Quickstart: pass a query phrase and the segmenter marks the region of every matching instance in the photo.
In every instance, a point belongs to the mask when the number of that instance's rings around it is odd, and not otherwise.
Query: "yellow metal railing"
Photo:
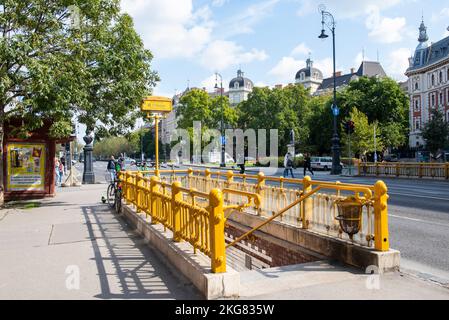
[[[379,176],[400,177],[423,178],[432,178],[449,179],[449,163],[405,163],[401,162],[389,163],[373,163],[359,162],[358,167],[359,175],[372,175]]]
[[[335,238],[354,242],[367,247],[372,247],[376,250],[385,251],[389,249],[388,225],[387,186],[380,180],[374,185],[349,184],[345,183],[316,181],[307,176],[303,179],[298,179],[278,177],[268,177],[260,173],[256,175],[236,174],[231,171],[218,171],[185,169],[187,170],[160,170],[160,179],[170,183],[178,181],[189,190],[197,190],[206,194],[211,190],[215,188],[222,190],[225,208],[244,210],[248,213],[258,215],[264,218],[279,221]],[[336,218],[338,214],[337,202],[353,194],[358,198],[364,199],[360,230],[355,237],[350,237],[342,231],[340,224]],[[314,193],[296,205],[288,206],[318,187],[319,187],[319,191]],[[253,202],[249,202],[248,194],[260,196]],[[154,175],[154,170],[142,173],[148,175]],[[276,214],[288,207],[281,215]],[[232,190],[235,192],[223,192],[225,190]],[[196,205],[201,204],[198,200]],[[128,198],[132,200],[132,195]]]
[[[250,206],[258,206],[261,202],[259,195],[238,190],[213,188],[206,192],[199,191],[193,188],[182,187],[181,177],[171,176],[163,180],[160,176],[145,177],[152,172],[129,172],[121,172],[119,178],[122,182],[123,196],[126,203],[135,207],[137,212],[142,212],[151,217],[151,224],[159,223],[164,226],[164,230],[168,229],[173,232],[173,241],[178,242],[183,240],[189,242],[194,247],[194,253],[199,250],[211,258],[211,268],[214,273],[226,272],[226,260],[224,231],[226,218],[223,213],[228,209],[241,210]],[[246,198],[245,202],[233,205],[225,206],[223,195],[235,194]],[[167,173],[160,170],[159,174]]]

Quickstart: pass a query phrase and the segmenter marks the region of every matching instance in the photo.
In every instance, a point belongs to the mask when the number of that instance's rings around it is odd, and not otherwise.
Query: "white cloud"
[[[244,48],[231,41],[217,40],[210,43],[206,49],[202,53],[200,57],[200,63],[206,68],[213,71],[221,71],[241,63],[250,63],[254,61],[262,61],[267,59],[268,55],[262,50],[254,49],[254,48],[249,51],[245,51]]]
[[[444,19],[448,19],[449,17],[449,6],[448,8],[444,8],[440,11],[437,13],[433,13],[431,17],[431,22],[434,23],[434,24],[439,22]]]
[[[306,66],[305,60],[297,60],[292,57],[284,57],[267,73],[275,78],[273,79],[285,83],[293,82],[295,79],[296,72],[300,69]]]
[[[216,7],[221,7],[230,0],[213,0],[212,3],[213,6]]]
[[[271,12],[274,7],[280,0],[268,0],[249,6],[245,9],[239,14],[222,23],[221,24],[221,36],[224,38],[228,38],[235,35],[253,33],[253,26],[265,17]]]
[[[130,14],[134,19],[136,28],[143,39],[146,46],[159,58],[192,57],[204,48],[211,39],[211,35],[214,23],[210,20],[211,14],[210,9],[206,6],[193,11],[193,7],[192,0],[122,0],[122,10]]]
[[[368,16],[365,23],[366,27],[370,30],[369,36],[374,38],[378,41],[382,43],[393,43],[398,42],[402,40],[402,36],[405,32],[406,20],[404,17],[390,18],[381,16],[378,6],[372,6],[367,9]]]
[[[289,83],[293,83],[295,80],[295,76],[298,71],[306,66],[306,61],[301,59],[296,59],[292,57],[284,57],[267,73],[271,76],[273,76],[275,82]],[[313,66],[321,71],[322,71],[324,78],[328,77],[332,75],[333,66],[333,62],[332,58],[325,58],[320,60],[314,61]]]
[[[404,74],[409,65],[408,58],[412,55],[412,51],[408,48],[399,48],[389,53],[388,58],[388,62],[386,66],[386,73],[393,78],[399,80],[403,80],[406,78]]]
[[[328,0],[326,4],[326,10],[332,13],[337,21],[339,19],[353,18],[365,14],[366,11],[370,6],[375,5],[381,10],[387,9],[395,6],[404,1],[405,0],[365,0],[361,1],[347,0]],[[321,3],[314,0],[301,0],[300,3],[301,3],[300,8],[297,12],[298,15],[301,16],[314,13],[319,14],[318,4]]]
[[[201,88],[206,88],[207,92],[212,92],[216,90],[215,87],[216,83],[217,84],[219,88],[221,85],[220,80],[220,76],[216,77],[215,74],[212,74],[201,82],[200,84]],[[225,78],[223,78],[223,88],[226,90],[228,88],[229,80]]]
[[[313,51],[304,43],[301,43],[293,49],[291,53],[292,56],[296,56],[307,55]]]

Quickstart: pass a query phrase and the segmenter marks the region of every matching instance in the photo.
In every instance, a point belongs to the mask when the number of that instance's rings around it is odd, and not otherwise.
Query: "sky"
[[[332,74],[332,38],[318,39],[321,29],[321,17],[318,7],[321,3],[335,17],[336,61],[337,70],[347,74],[351,68],[358,68],[362,59],[380,62],[389,76],[399,81],[406,80],[404,73],[408,66],[408,59],[417,47],[418,29],[423,15],[430,41],[436,42],[449,34],[449,2],[440,0],[419,1],[415,0],[325,0],[319,1],[307,0],[121,0],[122,10],[133,17],[136,29],[143,39],[146,48],[151,50],[154,56],[152,68],[159,73],[161,80],[154,90],[154,94],[170,97],[188,87],[205,87],[212,92],[215,82],[215,71],[223,77],[223,86],[227,89],[230,80],[235,76],[239,68],[258,86],[269,86],[293,83],[296,72],[305,65],[308,55],[327,78]]]

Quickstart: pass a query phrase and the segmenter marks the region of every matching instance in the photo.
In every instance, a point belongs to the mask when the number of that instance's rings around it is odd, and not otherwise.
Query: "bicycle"
[[[107,193],[106,200],[110,208],[114,208],[117,213],[121,213],[121,203],[122,191],[120,181],[117,177],[115,173],[114,175],[114,179],[112,179],[112,176],[110,172],[108,172],[105,177],[107,182],[109,182],[108,188],[107,189]]]

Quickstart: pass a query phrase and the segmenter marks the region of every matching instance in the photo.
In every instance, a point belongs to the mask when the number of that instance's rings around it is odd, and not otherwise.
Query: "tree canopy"
[[[132,19],[126,14],[120,13],[120,0],[31,0],[27,1],[3,0],[0,4],[0,149],[3,144],[3,123],[10,117],[18,117],[24,119],[24,126],[20,129],[25,132],[42,127],[45,119],[51,119],[50,135],[56,138],[67,136],[72,132],[72,121],[75,117],[82,123],[86,124],[88,132],[94,131],[98,137],[124,132],[133,125],[141,99],[150,92],[158,78],[150,65],[152,58],[151,52],[145,49],[141,40],[134,29]],[[3,171],[0,156],[0,184],[4,184],[1,176]]]
[[[445,121],[443,113],[437,109],[433,109],[431,112],[430,119],[423,127],[421,131],[421,134],[424,140],[429,151],[435,155],[438,150],[449,146],[449,123]]]

